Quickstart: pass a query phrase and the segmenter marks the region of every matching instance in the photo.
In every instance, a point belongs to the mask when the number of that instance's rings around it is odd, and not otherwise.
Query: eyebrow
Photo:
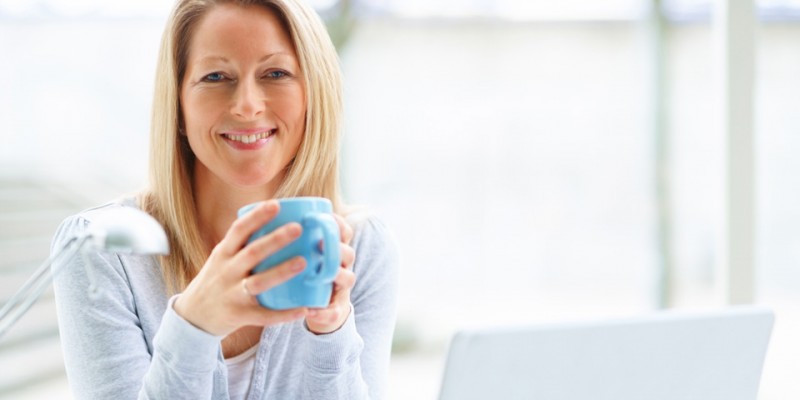
[[[213,56],[208,56],[204,57],[199,60],[200,62],[213,61],[221,61],[225,63],[229,63],[230,61],[229,59],[223,56],[215,56],[211,55]],[[259,63],[266,61],[274,56],[287,56],[291,53],[283,52],[276,52],[274,53],[268,54],[258,60]]]

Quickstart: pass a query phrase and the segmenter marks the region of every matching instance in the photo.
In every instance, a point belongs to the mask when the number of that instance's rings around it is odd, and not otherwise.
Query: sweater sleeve
[[[303,390],[303,399],[383,399],[385,396],[391,349],[391,345],[396,315],[397,273],[399,264],[397,247],[393,238],[383,224],[373,216],[355,224],[355,236],[352,243],[357,255],[353,269],[356,276],[356,283],[351,293],[352,311],[345,323],[338,331],[324,335],[306,334],[305,368]]]
[[[53,265],[57,313],[66,369],[70,385],[76,398],[142,398],[147,399],[210,398],[220,340],[192,326],[182,319],[172,310],[171,301],[165,313],[151,349],[147,343],[137,311],[137,306],[126,268],[137,268],[143,265],[125,265],[118,255],[88,250],[86,257],[78,255],[61,260]],[[85,215],[70,217],[61,224],[53,240],[52,251],[59,249],[72,238],[82,234],[91,223],[91,211]],[[97,287],[96,294],[89,294],[90,279],[86,268],[91,268],[91,279]],[[125,257],[130,262],[138,257]]]

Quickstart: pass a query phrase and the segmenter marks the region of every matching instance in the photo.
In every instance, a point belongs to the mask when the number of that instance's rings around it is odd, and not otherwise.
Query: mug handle
[[[309,213],[304,217],[303,224],[304,231],[316,229],[320,229],[323,234],[323,265],[321,270],[317,273],[307,274],[305,281],[310,284],[320,284],[332,282],[336,276],[340,267],[340,241],[339,228],[334,218],[330,215],[322,213]],[[315,242],[314,247],[315,251],[320,252]]]

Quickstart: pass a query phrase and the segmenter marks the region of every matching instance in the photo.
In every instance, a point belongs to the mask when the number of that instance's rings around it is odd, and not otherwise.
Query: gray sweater
[[[159,264],[156,257],[90,252],[88,258],[98,292],[89,296],[89,280],[83,258],[76,256],[53,265],[59,270],[54,282],[60,333],[68,378],[73,392],[78,399],[228,399],[228,376],[221,349],[221,337],[211,335],[195,327],[176,314],[172,308],[175,297],[168,298]],[[248,399],[384,399],[396,309],[398,256],[395,244],[384,225],[375,218],[351,216],[348,220],[356,233],[351,243],[357,254],[353,270],[357,279],[351,295],[353,311],[341,329],[326,335],[315,335],[305,328],[303,320],[265,328],[262,333]],[[136,207],[131,199],[85,211],[64,221],[59,228],[53,241],[53,250],[89,226],[95,213],[111,207]]]

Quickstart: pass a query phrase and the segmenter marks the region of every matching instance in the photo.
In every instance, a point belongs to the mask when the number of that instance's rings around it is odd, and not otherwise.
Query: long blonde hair
[[[156,218],[165,228],[170,242],[171,254],[161,258],[164,278],[171,293],[175,293],[183,290],[198,272],[207,259],[209,250],[201,238],[197,217],[192,178],[195,159],[185,136],[179,133],[183,124],[179,98],[180,88],[186,68],[191,37],[199,20],[218,4],[230,3],[242,6],[261,6],[275,13],[287,31],[293,43],[304,79],[307,100],[305,130],[302,142],[294,159],[287,168],[284,180],[275,197],[315,196],[331,199],[336,213],[344,213],[344,205],[341,199],[338,175],[338,157],[342,108],[342,94],[341,73],[335,48],[319,16],[300,0],[179,0],[170,17],[162,38],[156,73],[152,118],[150,149],[150,188],[139,199],[141,207]]]

